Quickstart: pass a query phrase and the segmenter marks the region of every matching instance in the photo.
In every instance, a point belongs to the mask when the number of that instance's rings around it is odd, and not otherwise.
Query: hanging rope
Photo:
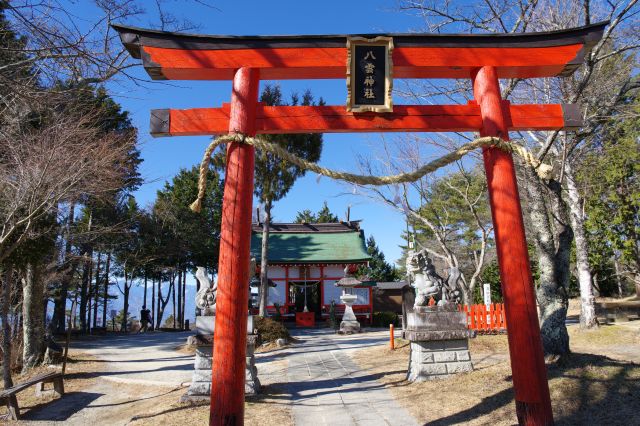
[[[289,152],[279,145],[267,141],[258,137],[248,137],[240,134],[222,136],[214,139],[206,149],[200,166],[198,188],[198,198],[189,206],[193,212],[200,212],[206,189],[207,173],[213,151],[221,144],[235,142],[246,143],[264,151],[269,152],[294,165],[327,177],[360,185],[373,185],[377,186],[404,183],[416,181],[424,176],[450,164],[458,160],[473,150],[485,146],[493,146],[515,154],[522,158],[524,162],[534,168],[542,179],[549,179],[551,176],[552,166],[542,163],[530,152],[525,148],[513,142],[496,137],[484,137],[478,138],[443,156],[426,164],[412,172],[383,176],[360,175],[332,170],[301,158]]]

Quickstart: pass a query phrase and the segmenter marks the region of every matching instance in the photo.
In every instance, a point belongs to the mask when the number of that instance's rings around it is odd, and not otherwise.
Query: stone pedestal
[[[360,332],[360,323],[358,322],[353,310],[352,306],[357,299],[357,296],[355,295],[343,293],[339,299],[345,304],[345,309],[342,320],[340,324],[339,334],[351,334]]]
[[[432,307],[419,307],[413,312],[407,313],[407,327],[404,332],[404,338],[410,341],[410,355],[407,380],[412,381],[423,381],[438,378],[443,378],[450,375],[473,370],[469,352],[468,337],[475,337],[475,331],[468,330],[466,314],[458,311],[453,306],[434,306]]]
[[[209,401],[211,393],[212,361],[213,346],[214,316],[200,316],[196,318],[197,335],[190,338],[190,342],[197,344],[194,365],[194,371],[191,384],[186,394],[181,397],[181,402],[194,402]],[[245,396],[256,395],[260,389],[260,383],[257,374],[257,368],[255,365],[255,357],[254,353],[258,338],[253,329],[253,321],[250,320],[248,326],[251,332],[247,335],[246,361],[245,372]]]

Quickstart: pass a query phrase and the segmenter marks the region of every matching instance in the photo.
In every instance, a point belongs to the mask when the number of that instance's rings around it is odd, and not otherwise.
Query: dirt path
[[[245,423],[249,426],[261,426],[266,419],[283,426],[298,424],[322,424],[322,419],[342,419],[344,424],[411,424],[411,414],[420,421],[431,419],[463,419],[480,424],[485,420],[497,424],[511,424],[513,420],[511,397],[509,361],[506,336],[481,336],[472,340],[472,357],[477,371],[446,382],[454,392],[446,393],[436,382],[406,387],[404,380],[409,347],[402,346],[393,351],[387,350],[388,331],[372,331],[354,336],[337,336],[324,330],[294,332],[301,341],[289,347],[257,354],[257,364],[264,391],[260,396],[247,401]],[[123,425],[140,426],[162,424],[172,425],[207,424],[208,406],[183,406],[177,402],[191,378],[193,357],[175,349],[186,341],[187,333],[151,333],[146,335],[113,336],[73,343],[73,362],[68,365],[65,397],[61,399],[34,402],[25,396],[23,424],[52,425]],[[622,403],[632,394],[614,394],[617,390],[638,389],[633,383],[639,373],[637,367],[615,359],[639,361],[640,322],[606,326],[593,331],[580,332],[577,326],[570,326],[570,332],[576,365],[552,373],[551,381],[554,398],[577,404],[581,399],[576,390],[589,388],[594,395],[605,395],[606,401],[615,401],[618,419],[627,416]],[[411,410],[405,402],[441,398],[424,412]],[[460,395],[467,395],[468,409],[461,414],[450,406],[451,397],[460,400]],[[493,395],[492,403],[486,404],[487,395]],[[573,411],[564,401],[564,410]],[[388,413],[404,412],[402,417]]]
[[[184,343],[189,333],[151,333],[142,335],[113,336],[98,340],[78,342],[73,343],[72,354],[86,354],[91,356],[93,364],[97,366],[98,373],[75,373],[73,363],[69,368],[69,377],[83,380],[84,388],[67,392],[63,398],[55,400],[27,412],[24,418],[30,424],[53,425],[63,423],[67,425],[127,425],[134,419],[154,410],[161,404],[178,399],[186,383],[190,381],[194,357],[176,352],[175,348]]]

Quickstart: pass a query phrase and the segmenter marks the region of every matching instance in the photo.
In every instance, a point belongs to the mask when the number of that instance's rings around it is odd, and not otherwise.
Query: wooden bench
[[[617,302],[606,302],[596,303],[595,307],[598,318],[600,320],[604,323],[610,323],[618,321],[629,321],[638,320],[640,317],[640,301],[621,301]]]
[[[63,372],[52,372],[50,373],[42,374],[32,378],[25,382],[17,384],[10,388],[0,391],[0,404],[5,402],[8,412],[9,418],[13,420],[20,420],[20,411],[17,400],[16,394],[36,384],[36,395],[40,397],[50,392],[52,392],[61,396],[64,394],[64,389]],[[45,383],[53,383],[53,390],[45,390]]]

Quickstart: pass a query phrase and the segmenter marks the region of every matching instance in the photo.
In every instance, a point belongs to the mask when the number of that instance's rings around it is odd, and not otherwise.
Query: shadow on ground
[[[640,365],[611,359],[605,356],[579,353],[574,353],[561,363],[549,367],[548,372],[550,383],[556,425],[577,425],[581,424],[600,425],[632,424],[640,411]],[[486,397],[479,403],[463,411],[429,422],[429,426],[439,426],[459,424],[465,424],[491,414],[494,411],[514,402],[513,390],[510,388]]]
[[[59,421],[66,421],[77,412],[84,409],[97,399],[104,395],[103,393],[87,392],[73,392],[65,393],[63,397],[49,402],[45,402],[29,407],[28,405],[20,408],[30,410],[22,415],[22,420],[36,420]]]

